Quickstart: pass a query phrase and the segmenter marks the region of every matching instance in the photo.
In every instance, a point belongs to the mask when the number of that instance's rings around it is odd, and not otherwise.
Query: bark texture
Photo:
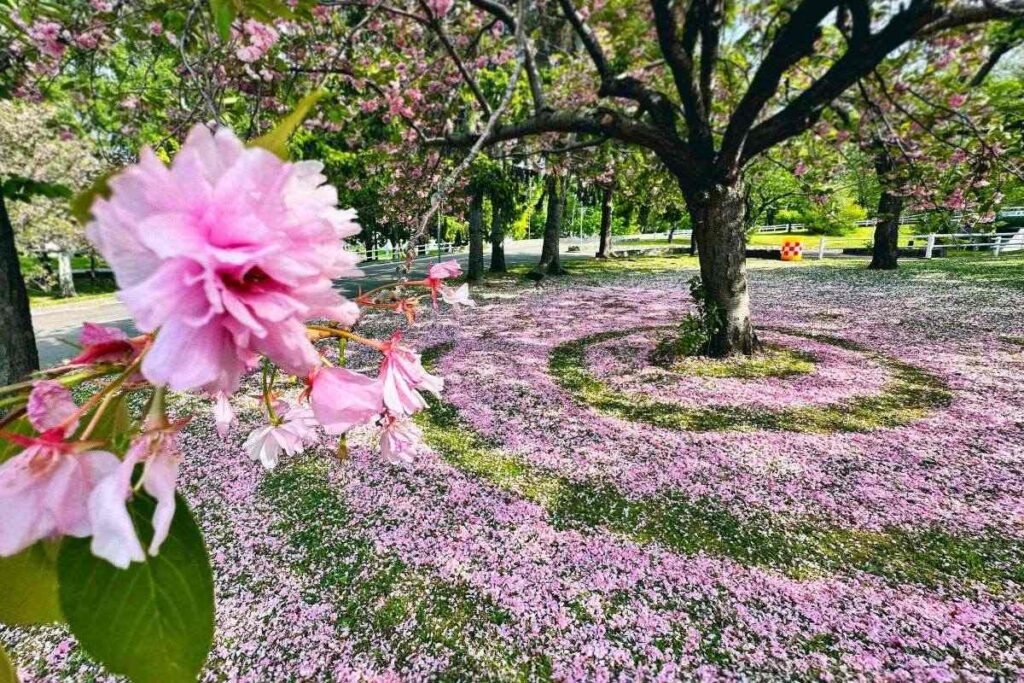
[[[15,247],[13,230],[2,195],[0,193],[0,386],[23,379],[29,373],[40,368],[32,324],[28,297]]]
[[[868,267],[872,269],[887,270],[895,270],[898,266],[898,244],[899,224],[904,202],[903,197],[891,191],[888,187],[890,183],[889,177],[894,167],[893,158],[883,149],[876,154],[874,163],[880,186],[882,190],[879,200],[873,247],[872,259]]]
[[[564,210],[563,179],[554,173],[547,177],[547,211],[541,258],[535,271],[545,275],[561,275],[565,272],[561,266],[559,250],[562,221]]]
[[[491,251],[489,271],[493,273],[503,273],[507,272],[504,250],[504,245],[506,213],[502,208],[499,202],[492,202],[492,218],[490,235]]]
[[[484,236],[483,215],[483,205],[484,197],[482,192],[472,192],[469,209],[469,253],[467,275],[467,281],[477,284],[483,280],[484,270],[483,245]]]
[[[715,185],[711,190],[692,195],[687,199],[693,225],[695,241],[698,247],[701,276],[710,301],[719,317],[718,331],[711,338],[709,356],[724,357],[737,354],[751,354],[760,347],[751,322],[748,286],[745,264],[746,238],[744,227],[744,200],[741,186],[735,185]]]
[[[612,203],[613,190],[609,187],[602,190],[602,207],[599,248],[596,257],[599,258],[609,258],[611,254]]]

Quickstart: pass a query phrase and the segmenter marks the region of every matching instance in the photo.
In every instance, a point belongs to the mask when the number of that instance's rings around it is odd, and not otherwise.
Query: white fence
[[[403,259],[406,253],[406,248],[403,244],[393,248],[389,246],[375,248],[368,251],[362,244],[346,244],[346,250],[360,255],[362,261],[370,260],[383,261],[395,261]],[[433,242],[422,246],[423,253],[417,253],[417,256],[434,256],[459,253],[467,249],[467,245],[458,245],[453,242],[438,243]]]

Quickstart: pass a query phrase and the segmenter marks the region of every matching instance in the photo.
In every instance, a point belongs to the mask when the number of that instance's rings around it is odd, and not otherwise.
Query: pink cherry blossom
[[[39,540],[57,535],[89,536],[92,529],[87,512],[87,502],[89,495],[98,482],[117,468],[118,458],[106,451],[90,450],[76,453],[59,442],[52,443],[39,439],[32,442],[19,454],[0,465],[0,556],[8,556],[19,552]]]
[[[144,562],[146,555],[136,534],[126,503],[133,495],[132,476],[136,466],[141,463],[143,467],[140,482],[143,489],[157,501],[152,521],[154,532],[148,551],[149,555],[157,555],[168,534],[176,507],[175,492],[181,456],[178,451],[175,433],[165,430],[157,430],[143,434],[134,442],[117,468],[97,485],[89,498],[88,507],[92,530],[91,551],[119,568],[127,568],[131,562]]]
[[[451,260],[434,264],[429,267],[427,276],[424,280],[409,284],[419,284],[430,288],[433,305],[436,310],[437,306],[437,300],[445,279],[457,277],[462,274],[461,268],[456,260]]]
[[[450,11],[454,4],[454,0],[427,0],[427,5],[435,17],[443,17]]]
[[[62,39],[62,28],[60,24],[50,21],[37,21],[28,28],[28,36],[42,53],[47,56],[59,59],[66,50],[66,46]]]
[[[424,389],[438,396],[444,385],[443,379],[428,373],[422,366],[420,356],[411,349],[400,344],[401,334],[397,331],[388,341],[383,343],[384,360],[380,369],[380,377],[383,383],[383,401],[386,408],[396,416],[411,415],[426,407],[426,402],[417,390]]]
[[[34,382],[26,407],[26,414],[32,426],[41,433],[49,432],[63,425],[63,429],[58,436],[62,439],[65,434],[74,431],[78,421],[72,419],[78,409],[73,400],[70,390],[55,381],[48,380]]]
[[[313,413],[328,434],[341,434],[360,424],[367,422],[383,411],[383,389],[380,380],[343,368],[322,368],[313,374],[310,381],[310,401]]]
[[[445,286],[440,287],[440,294],[442,299],[447,303],[454,306],[462,305],[475,308],[476,304],[469,296],[469,286],[465,283],[457,288]]]
[[[249,18],[242,26],[242,30],[246,42],[236,50],[236,55],[242,62],[255,62],[262,58],[278,40],[278,32],[272,27]]]
[[[342,248],[342,238],[358,233],[354,212],[336,209],[337,191],[326,183],[318,162],[287,163],[263,149],[245,147],[230,130],[222,129],[214,136],[203,126],[195,126],[168,169],[149,149],[143,150],[140,161],[111,180],[112,195],[93,204],[94,221],[87,228],[88,235],[114,271],[122,299],[143,332],[159,332],[141,367],[149,381],[178,390],[234,391],[241,376],[262,353],[291,374],[304,375],[319,363],[318,355],[307,338],[304,322],[312,317],[329,317],[348,327],[358,318],[358,308],[332,289],[332,279],[361,275],[355,264],[358,257]]]
[[[306,407],[280,405],[274,409],[278,414],[284,416],[284,420],[278,424],[273,424],[258,428],[250,433],[243,447],[251,459],[260,461],[267,470],[273,469],[278,463],[282,452],[288,455],[296,455],[302,452],[308,444],[316,439],[316,421],[312,412]]]
[[[947,101],[948,105],[952,108],[958,108],[962,106],[967,100],[967,96],[963,94],[959,93],[954,94],[949,96]]]
[[[216,398],[213,409],[214,420],[216,429],[221,438],[226,437],[230,431],[231,427],[236,420],[235,413],[229,400],[229,396],[223,392],[219,392]]]
[[[84,350],[68,362],[72,364],[86,364],[110,362],[126,362],[137,356],[144,344],[143,339],[131,340],[125,332],[117,328],[86,322],[83,327],[79,340]]]
[[[161,22],[155,20],[149,23],[148,29],[150,34],[154,36],[160,36],[163,32],[163,26]]]
[[[422,431],[411,420],[389,417],[380,434],[380,445],[381,453],[386,460],[393,464],[407,464],[412,462],[418,450],[422,447]]]

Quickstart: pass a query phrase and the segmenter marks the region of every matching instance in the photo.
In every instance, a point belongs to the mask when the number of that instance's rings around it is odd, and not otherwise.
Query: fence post
[[[819,242],[817,254],[817,259],[822,260],[824,256],[825,250],[826,239],[824,235],[819,237]]]
[[[925,253],[925,258],[930,260],[933,256],[933,252],[935,244],[935,234],[933,233],[928,235]]]
[[[994,255],[998,258],[1001,254],[1003,243],[1003,236],[996,236],[995,241],[994,251]]]

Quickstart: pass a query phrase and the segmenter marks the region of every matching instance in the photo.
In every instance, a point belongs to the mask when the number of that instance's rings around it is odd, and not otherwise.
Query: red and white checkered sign
[[[784,261],[793,261],[802,260],[802,243],[798,241],[786,241],[782,243],[781,252],[781,259]]]

